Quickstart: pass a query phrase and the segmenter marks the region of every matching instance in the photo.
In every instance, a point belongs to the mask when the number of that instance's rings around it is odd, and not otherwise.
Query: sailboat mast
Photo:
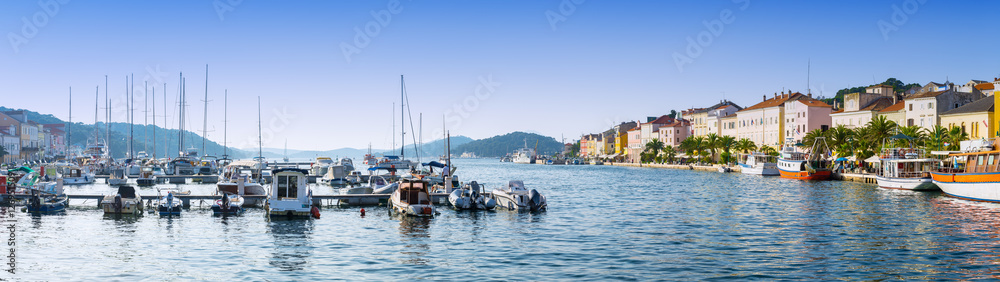
[[[110,140],[109,142],[110,134],[110,119],[111,113],[110,102],[110,98],[108,95],[108,75],[106,75],[105,91],[106,109],[106,119],[105,123],[106,127],[105,137],[106,149],[108,152],[110,149]]]
[[[163,109],[164,119],[164,127],[166,130],[167,126],[167,115],[166,108],[167,110],[166,95],[167,92],[166,87],[166,83],[164,83],[163,88],[163,103],[164,111]],[[164,142],[164,151],[165,157],[169,158],[168,142]]]
[[[403,112],[403,110],[406,106],[403,102],[403,90],[405,87],[403,84],[403,75],[399,75],[399,136],[400,140],[399,153],[399,160],[406,160],[406,113]]]
[[[262,155],[262,140],[261,111],[261,107],[260,96],[258,96],[258,153],[258,161],[262,163],[259,165],[262,170],[264,167]],[[262,171],[258,171],[258,184],[262,178]]]
[[[184,129],[185,121],[184,123],[185,113],[185,91],[186,87],[185,80],[181,75],[180,82],[180,87],[179,92],[180,96],[179,113],[179,145],[178,149],[179,153],[178,157],[183,156],[184,144]]]
[[[203,130],[203,135],[202,133],[203,141],[203,145],[201,153],[205,156],[207,153],[206,149],[207,133],[207,115],[208,109],[207,111],[208,103],[208,77],[209,73],[208,64],[206,64],[206,75],[205,90],[204,107]]]
[[[152,151],[153,160],[156,160],[156,147],[157,149],[156,142],[156,127],[155,122],[156,118],[155,109],[155,85],[152,89],[152,111],[153,129],[152,127],[153,135],[152,133],[153,141],[153,153]]]
[[[148,151],[148,141],[149,143],[148,134],[148,111],[149,97],[148,93],[149,93],[148,81],[144,81],[144,109],[143,113],[144,115],[143,138],[144,151]]]
[[[129,159],[134,158],[134,101],[134,74],[130,74],[130,87],[129,91],[130,95],[129,109],[130,125],[129,123],[130,128],[129,145]]]
[[[95,86],[95,120],[94,124],[95,134],[95,145],[100,143],[99,142],[99,129],[98,125],[99,115],[98,111],[99,105],[99,86]]]
[[[67,138],[66,143],[65,141],[67,147],[70,146],[71,142],[70,143],[71,136],[72,130],[71,132],[72,120],[72,87],[69,87],[69,123],[67,127]]]
[[[228,89],[225,90],[224,99],[224,152],[223,157],[224,159],[228,159],[228,151],[227,132],[228,104]]]

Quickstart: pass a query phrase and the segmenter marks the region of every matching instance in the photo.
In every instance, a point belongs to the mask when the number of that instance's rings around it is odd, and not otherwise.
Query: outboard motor
[[[120,194],[119,194],[115,196],[114,205],[113,205],[115,213],[121,213],[122,211],[122,198]]]
[[[545,199],[535,189],[531,189],[529,195],[529,199],[528,204],[531,211],[537,211],[544,210],[546,207]]]

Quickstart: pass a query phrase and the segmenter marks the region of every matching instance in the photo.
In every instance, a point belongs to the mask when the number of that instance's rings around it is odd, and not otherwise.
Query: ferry
[[[777,166],[781,177],[786,178],[802,180],[828,180],[832,174],[832,172],[827,161],[821,159],[821,154],[808,154],[796,151],[793,145],[785,145],[777,162]],[[825,145],[825,142],[822,137],[818,137],[814,143],[811,152],[818,152],[817,144],[822,141]]]
[[[1000,151],[997,146],[998,138],[991,141],[983,142],[985,146],[975,146],[962,152],[950,154],[953,159],[953,167],[943,167],[930,173],[933,181],[945,194],[953,197],[970,200],[993,202],[1000,202],[1000,170],[998,170],[998,162],[1000,158]]]
[[[749,154],[741,154],[740,159],[738,163],[741,169],[741,173],[768,176],[776,176],[780,175],[777,165],[777,157],[757,152]]]
[[[876,180],[879,187],[891,189],[916,190],[937,190],[938,186],[933,183],[930,173],[938,163],[938,159],[928,158],[924,157],[923,150],[911,148],[889,148],[884,150],[879,157],[881,165]]]

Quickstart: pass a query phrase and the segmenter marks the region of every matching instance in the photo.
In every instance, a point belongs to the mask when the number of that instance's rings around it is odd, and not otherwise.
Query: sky
[[[28,109],[68,119],[71,86],[74,122],[94,123],[95,93],[103,109],[106,75],[114,122],[125,122],[126,76],[133,75],[137,122],[143,123],[144,95],[155,94],[157,125],[178,128],[178,88],[180,73],[186,78],[187,127],[200,133],[207,118],[208,138],[221,143],[225,133],[230,147],[254,148],[258,135],[257,100],[260,96],[264,146],[312,150],[346,148],[389,148],[399,143],[401,74],[404,78],[409,108],[406,124],[407,144],[417,135],[428,141],[441,138],[443,126],[453,134],[480,139],[515,131],[533,132],[569,141],[587,133],[603,131],[615,124],[684,109],[714,105],[724,98],[746,107],[785,89],[832,97],[838,89],[869,85],[893,76],[907,83],[987,81],[1000,76],[989,14],[1000,6],[997,1],[607,1],[593,0],[523,1],[265,1],[241,0],[187,1],[4,1],[0,13],[0,29],[6,41],[0,44],[0,106]],[[206,64],[208,108],[205,118]],[[156,88],[145,91],[144,82]]]

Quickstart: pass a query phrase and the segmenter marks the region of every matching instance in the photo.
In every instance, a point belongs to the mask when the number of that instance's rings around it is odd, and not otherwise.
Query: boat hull
[[[883,188],[921,191],[938,190],[938,186],[933,181],[931,177],[917,178],[910,178],[888,177],[877,176],[876,178],[878,186]]]
[[[45,214],[57,213],[65,211],[67,198],[65,197],[61,197],[53,199],[48,199],[42,202],[38,205],[27,205],[25,209],[28,213]]]
[[[1000,172],[984,173],[949,173],[931,172],[933,182],[947,195],[958,198],[977,201],[1000,202],[1000,181]]]
[[[73,185],[92,184],[96,181],[95,180],[93,176],[88,176],[84,177],[64,177],[63,180],[63,184],[66,185]]]
[[[122,199],[122,205],[120,209],[116,209],[113,198],[110,200],[106,198],[106,199],[101,202],[101,206],[105,214],[137,215],[141,214],[142,208],[141,199]]]
[[[816,170],[814,174],[807,171],[791,171],[779,169],[780,176],[784,178],[794,179],[801,180],[827,180],[831,177],[832,172],[828,170]]]
[[[741,163],[740,162],[741,173],[746,174],[758,175],[769,176],[779,176],[780,173],[776,166],[772,163],[770,166],[766,165],[760,166],[762,165],[753,166]]]

